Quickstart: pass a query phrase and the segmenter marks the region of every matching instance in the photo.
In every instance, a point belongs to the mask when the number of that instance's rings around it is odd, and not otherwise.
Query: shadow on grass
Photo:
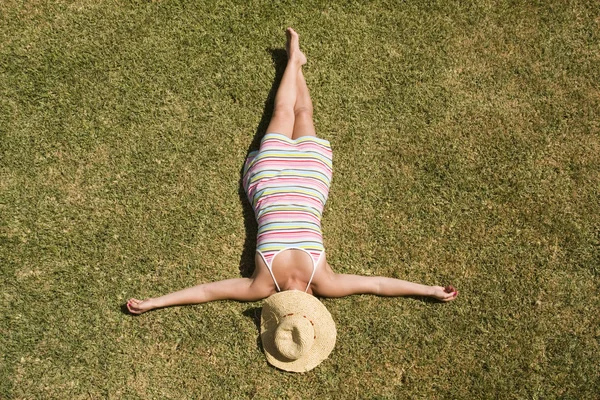
[[[410,295],[408,296],[404,296],[405,298],[420,301],[425,303],[436,304],[444,304],[448,303],[431,297],[423,296],[416,296]],[[456,300],[455,298],[453,301]]]
[[[438,304],[445,303],[441,301],[430,297],[422,296],[414,296],[410,295],[412,296],[405,296],[405,298],[420,301],[426,303],[434,304]]]
[[[244,277],[248,277],[252,276],[255,266],[254,262],[256,249],[257,225],[253,209],[247,198],[243,185],[243,181],[244,163],[240,169],[238,195],[243,208],[243,214],[245,230],[245,239],[242,253],[240,257],[239,268],[240,274]],[[271,56],[275,67],[275,77],[272,85],[264,105],[262,117],[258,125],[252,142],[246,154],[246,159],[250,153],[259,149],[261,140],[265,134],[273,112],[275,96],[285,69],[287,61],[287,54],[285,49],[267,49]],[[260,308],[252,308],[244,312],[245,316],[255,319],[257,330],[260,334]],[[138,316],[138,314],[134,314],[129,311],[126,303],[120,306],[121,313],[133,316]],[[257,339],[257,344],[262,352],[259,335]]]
[[[256,338],[257,347],[261,352],[263,351],[262,342],[260,338],[260,331],[261,317],[262,307],[253,307],[243,311],[243,315],[251,319],[254,323],[257,330],[257,340]]]
[[[120,309],[123,314],[124,314],[135,317],[138,317],[143,314],[146,314],[151,313],[168,307],[161,307],[155,308],[151,310],[146,311],[140,314],[135,314],[129,311],[128,306],[127,308],[127,303],[125,303],[120,306]]]
[[[243,179],[244,165],[241,166],[240,173],[238,195],[242,204],[245,230],[246,235],[242,253],[240,259],[239,266],[240,274],[244,277],[249,277],[253,274],[255,266],[254,262],[256,249],[257,225],[253,209],[247,198],[243,185]],[[261,140],[265,134],[271,118],[274,106],[274,99],[286,66],[287,60],[287,52],[283,49],[266,49],[270,53],[275,67],[275,78],[267,98],[265,102],[262,116],[257,128],[252,142],[247,152],[246,159],[250,153],[259,149]]]

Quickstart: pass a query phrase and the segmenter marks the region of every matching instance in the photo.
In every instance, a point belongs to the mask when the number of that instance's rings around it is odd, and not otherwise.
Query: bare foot
[[[301,51],[299,47],[299,37],[297,33],[291,28],[287,28],[286,32],[287,38],[286,50],[288,54],[288,61],[295,61],[302,65],[306,64],[307,60],[305,55]]]
[[[155,308],[152,304],[151,299],[141,300],[136,299],[132,298],[127,303],[127,307],[130,313],[138,315],[151,310]]]

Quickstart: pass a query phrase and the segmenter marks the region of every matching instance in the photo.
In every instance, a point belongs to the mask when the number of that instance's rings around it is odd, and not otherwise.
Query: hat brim
[[[334,348],[337,334],[335,324],[331,315],[324,305],[315,296],[296,290],[278,292],[267,298],[263,306],[261,316],[261,340],[267,361],[272,365],[283,370],[293,372],[307,372],[314,368],[327,358]],[[290,360],[280,354],[275,345],[275,330],[285,315],[298,314],[305,316],[313,323],[315,338],[311,349],[301,357],[295,360]]]

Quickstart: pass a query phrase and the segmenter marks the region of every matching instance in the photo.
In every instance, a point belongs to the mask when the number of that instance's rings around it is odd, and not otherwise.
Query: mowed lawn
[[[592,399],[600,394],[600,3],[593,1],[282,1],[5,1],[0,7],[0,399],[136,399],[229,398],[352,399],[357,398],[486,399]],[[362,296],[323,300],[337,322],[338,340],[331,357],[307,374],[287,374],[266,364],[256,326],[262,303],[223,302],[161,310],[133,318],[121,308],[129,297],[151,297],[206,281],[238,277],[251,271],[256,225],[240,190],[240,173],[247,151],[256,148],[272,110],[273,90],[285,62],[284,29],[289,25],[297,30],[309,61],[304,72],[314,100],[316,129],[334,148],[334,178],[322,225],[329,262],[337,272],[389,276],[430,284],[453,284],[461,291],[457,300],[446,305],[421,299]]]

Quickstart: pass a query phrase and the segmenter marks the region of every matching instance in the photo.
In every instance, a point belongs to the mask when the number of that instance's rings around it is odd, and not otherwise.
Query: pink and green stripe
[[[302,249],[310,254],[315,267],[324,250],[320,221],[327,198],[332,177],[332,151],[328,140],[307,136],[293,140],[283,135],[269,132],[262,140],[260,150],[249,155],[245,165],[243,181],[244,188],[253,207],[258,223],[257,250],[262,256],[270,270],[273,259],[278,252],[290,248]]]

